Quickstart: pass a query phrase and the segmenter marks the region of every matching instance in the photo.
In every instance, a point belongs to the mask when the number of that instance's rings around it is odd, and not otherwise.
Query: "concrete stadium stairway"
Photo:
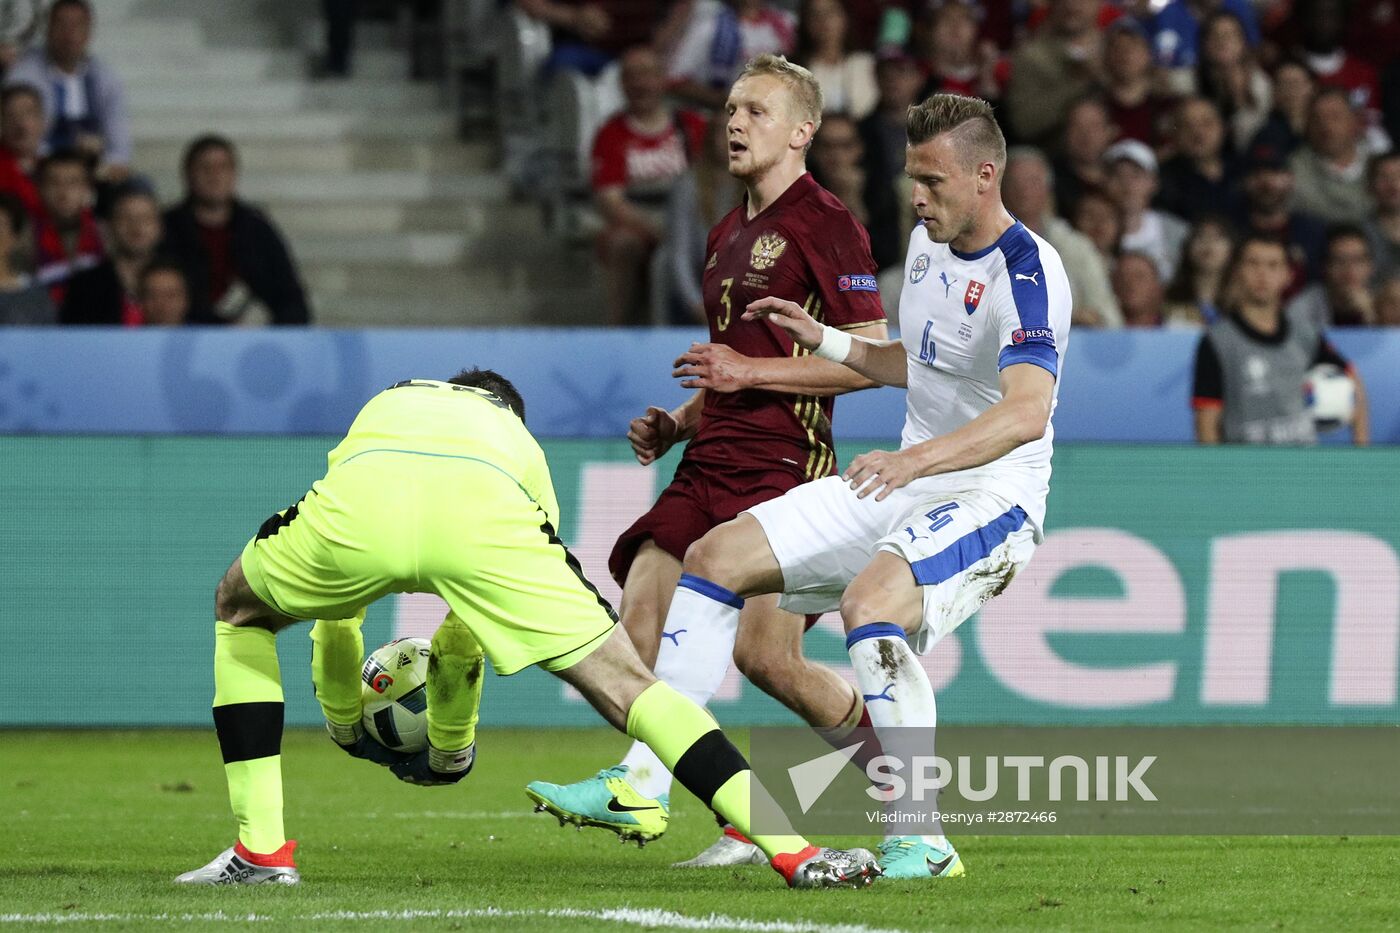
[[[314,82],[307,77],[308,53],[320,47],[319,3],[314,0],[246,0],[230,3],[191,3],[186,0],[103,0],[98,5],[94,49],[112,62],[126,81],[136,140],[135,166],[155,181],[162,201],[171,202],[183,194],[178,162],[185,143],[202,132],[216,131],[231,137],[241,149],[241,195],[266,209],[286,234],[312,300],[317,323],[330,326],[510,325],[544,323],[588,323],[599,303],[585,252],[550,245],[536,205],[514,201],[497,165],[493,134],[477,131],[478,139],[463,140],[435,82],[409,81],[407,52],[396,47],[392,24],[361,23],[352,79]]]

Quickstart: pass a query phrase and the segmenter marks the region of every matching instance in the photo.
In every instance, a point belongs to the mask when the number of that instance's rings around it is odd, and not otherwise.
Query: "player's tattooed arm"
[[[684,403],[671,411],[650,405],[645,414],[630,421],[627,437],[640,464],[648,465],[661,457],[676,443],[693,437],[699,426],[705,390],[700,389]]]
[[[874,340],[850,334],[851,348],[842,364],[879,385],[905,386],[907,382],[907,357],[902,344],[896,340]],[[793,302],[769,296],[750,303],[742,317],[746,320],[767,319],[774,325],[787,332],[798,345],[814,351],[820,346],[829,329],[818,322],[799,305]]]
[[[682,387],[705,389],[726,393],[749,389],[813,396],[830,396],[873,387],[879,384],[844,365],[812,357],[748,357],[723,344],[695,343],[675,361],[673,376],[682,379]],[[884,322],[876,322],[860,328],[857,336],[872,340],[884,340],[888,335]]]
[[[969,469],[990,463],[1020,446],[1043,437],[1049,422],[1055,379],[1049,371],[1031,363],[1009,365],[1001,374],[1002,399],[958,429],[899,451],[873,451],[854,458],[843,475],[861,499],[874,493],[877,502],[917,478]]]

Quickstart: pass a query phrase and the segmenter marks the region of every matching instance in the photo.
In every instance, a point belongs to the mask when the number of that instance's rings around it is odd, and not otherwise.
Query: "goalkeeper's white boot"
[[[722,835],[714,843],[691,859],[673,863],[672,868],[683,868],[725,867],[751,864],[758,865],[766,864],[767,859],[760,848],[731,826],[726,826]]]
[[[240,841],[203,867],[181,874],[175,879],[175,883],[196,885],[265,884],[296,885],[300,883],[300,876],[292,858],[297,842],[291,839],[275,852],[265,855],[250,852]]]

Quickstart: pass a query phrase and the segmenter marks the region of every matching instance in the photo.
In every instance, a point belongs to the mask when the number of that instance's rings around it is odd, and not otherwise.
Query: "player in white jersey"
[[[883,752],[902,760],[933,754],[929,737],[937,719],[933,690],[914,653],[923,653],[1008,585],[1041,540],[1053,445],[1050,424],[1070,325],[1071,295],[1057,252],[1005,211],[999,191],[1007,150],[989,105],[980,99],[940,94],[909,110],[906,170],[914,183],[913,204],[923,223],[912,235],[899,313],[902,341],[868,341],[819,324],[797,304],[768,296],[747,306],[746,319],[767,318],[801,345],[885,385],[908,386],[907,413],[900,451],[872,451],[855,458],[844,473],[800,486],[712,530],[688,550],[665,627],[708,625],[734,632],[744,597],[781,591],[783,606],[798,613],[841,609],[853,668]],[[938,829],[895,820],[889,823],[880,861],[888,878],[926,878],[962,875],[962,861]]]

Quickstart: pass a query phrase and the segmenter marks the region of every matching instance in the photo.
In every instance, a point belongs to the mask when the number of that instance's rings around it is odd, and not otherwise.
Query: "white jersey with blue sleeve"
[[[966,254],[930,239],[922,224],[912,233],[899,305],[899,324],[908,362],[907,410],[901,445],[906,448],[964,426],[1001,399],[1000,370],[1021,362],[1041,367],[1056,376],[1055,399],[1069,336],[1072,301],[1067,276],[1055,248],[1017,221],[988,248]],[[986,490],[1023,507],[1040,541],[1049,483],[1054,428],[1048,425],[1045,435],[982,467],[916,480],[921,489]]]

